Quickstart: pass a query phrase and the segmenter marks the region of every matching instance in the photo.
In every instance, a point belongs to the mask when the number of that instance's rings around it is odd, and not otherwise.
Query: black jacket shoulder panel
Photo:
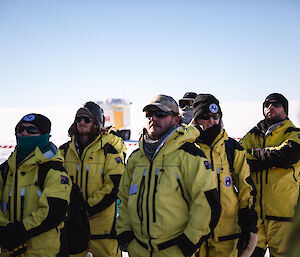
[[[229,136],[227,142],[226,140],[227,144],[228,144],[233,147],[233,148],[237,150],[242,151],[244,150],[242,146],[241,146],[239,142],[234,139],[230,137]]]
[[[72,141],[69,141],[63,144],[59,147],[60,150],[64,150],[66,153],[68,149],[71,142]]]
[[[106,143],[103,148],[104,149],[105,157],[108,153],[113,154],[117,154],[118,152],[113,145],[112,145],[108,143]]]
[[[141,150],[138,148],[136,149],[130,154],[129,158],[134,154],[138,152],[139,151]]]
[[[49,161],[41,164],[39,164],[38,179],[38,184],[41,190],[43,190],[45,179],[47,175],[49,170],[52,169],[58,170],[62,172],[66,172],[65,168],[63,167],[62,162],[58,161]]]
[[[300,128],[299,128],[290,127],[286,129],[284,133],[285,134],[292,132],[300,132]]]
[[[4,185],[6,183],[7,177],[9,170],[8,160],[5,161],[5,162],[0,165],[0,170]]]
[[[198,156],[206,158],[206,156],[203,151],[198,148],[194,143],[192,143],[186,142],[188,143],[184,143],[179,149],[184,150],[184,151],[189,153],[195,156]]]

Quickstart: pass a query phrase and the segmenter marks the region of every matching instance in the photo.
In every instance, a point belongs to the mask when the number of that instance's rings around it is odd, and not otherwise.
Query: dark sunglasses
[[[20,125],[17,130],[18,133],[21,133],[26,130],[28,134],[40,134],[40,132],[38,128],[33,126],[29,126],[27,127]]]
[[[267,108],[272,104],[273,107],[282,107],[282,104],[279,102],[275,101],[273,102],[268,101],[264,103],[264,107]]]
[[[153,117],[154,114],[157,118],[163,118],[173,114],[173,112],[169,112],[155,111],[149,111],[147,112],[146,113],[146,118],[150,118]]]
[[[194,100],[185,100],[181,99],[180,101],[179,99],[179,106],[181,109],[185,107],[185,106],[192,107]]]
[[[208,114],[204,114],[198,117],[203,120],[209,120],[211,116],[214,120],[218,120],[220,118],[220,114],[218,113],[206,113]]]
[[[83,120],[85,120],[83,121],[87,124],[90,123],[93,119],[91,117],[85,116],[76,116],[75,118],[75,122],[80,123],[82,119]]]

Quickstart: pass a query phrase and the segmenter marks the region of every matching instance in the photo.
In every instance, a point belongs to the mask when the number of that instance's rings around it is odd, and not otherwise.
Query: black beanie
[[[269,101],[271,100],[275,100],[280,103],[281,103],[285,111],[286,115],[288,115],[288,100],[281,94],[277,93],[273,93],[269,95],[268,95],[265,100],[263,104],[263,108],[264,108],[264,104]]]
[[[221,107],[220,108],[219,102],[213,95],[209,94],[199,94],[194,101],[193,105],[194,111],[194,119],[197,119],[198,116],[209,113],[218,113],[220,114],[220,118],[222,118],[222,114]]]
[[[104,117],[102,109],[99,105],[93,102],[89,101],[83,106],[88,109],[93,116],[93,117],[98,123],[100,128],[102,128],[104,125]]]
[[[15,132],[17,133],[17,130],[20,125],[24,123],[29,123],[35,125],[39,130],[41,135],[45,134],[49,134],[51,129],[51,121],[45,116],[40,114],[32,113],[24,116],[18,123],[15,128]]]

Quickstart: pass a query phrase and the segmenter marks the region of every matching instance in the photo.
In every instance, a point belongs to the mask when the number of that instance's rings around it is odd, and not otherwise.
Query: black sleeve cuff
[[[258,217],[256,211],[253,209],[243,208],[239,210],[238,215],[238,223],[241,228],[242,232],[246,232],[248,233],[252,232],[257,233],[257,226],[256,228]]]
[[[117,236],[118,243],[122,251],[127,251],[127,247],[131,241],[135,238],[134,233],[131,231],[126,231],[124,232],[123,232]]]
[[[196,245],[188,239],[184,233],[182,234],[176,238],[176,241],[178,246],[184,255],[185,256],[192,256],[197,249],[197,245]]]

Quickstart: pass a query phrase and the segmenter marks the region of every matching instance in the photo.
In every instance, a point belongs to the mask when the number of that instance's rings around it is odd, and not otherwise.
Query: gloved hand
[[[184,255],[185,256],[192,256],[195,252],[197,249],[197,245],[196,245],[188,239],[184,233],[182,234],[176,238],[176,241],[178,246]]]
[[[134,233],[131,231],[126,231],[124,232],[123,232],[119,235],[117,236],[118,242],[119,245],[121,250],[127,252],[127,247],[131,241],[135,238]]]
[[[257,239],[257,226],[256,228],[257,223],[257,219],[258,219],[256,211],[253,209],[243,208],[239,210],[238,217],[238,223],[241,229],[241,234],[239,239],[237,248],[239,253],[238,256],[250,256],[254,250],[256,245]]]
[[[26,243],[21,245],[20,245],[16,248],[11,251],[10,253],[10,257],[24,257],[25,255],[25,253],[27,249],[27,245]]]
[[[262,162],[258,160],[247,160],[247,162],[250,168],[250,172],[253,173],[261,171],[264,169],[264,166]]]
[[[0,229],[0,239],[1,237],[0,244],[1,246],[9,251],[11,251],[19,246],[24,244],[26,240],[26,231],[24,226],[22,222],[18,222],[16,223],[10,223],[5,226],[1,226]]]

